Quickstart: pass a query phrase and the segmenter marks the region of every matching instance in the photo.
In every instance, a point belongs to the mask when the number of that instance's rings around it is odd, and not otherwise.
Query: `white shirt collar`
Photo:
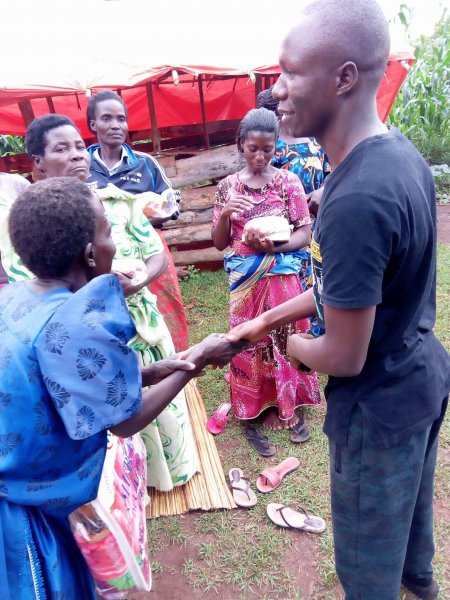
[[[124,146],[122,146],[122,151],[121,156],[118,162],[114,164],[112,168],[109,168],[106,164],[102,159],[99,152],[99,147],[94,152],[94,156],[108,171],[110,176],[114,174],[124,162],[126,163],[128,159],[128,155]]]

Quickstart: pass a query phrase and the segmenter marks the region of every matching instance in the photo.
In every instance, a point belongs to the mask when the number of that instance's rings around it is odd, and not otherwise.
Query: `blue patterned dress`
[[[296,174],[299,178],[303,186],[305,193],[309,194],[323,185],[325,176],[330,172],[330,167],[328,159],[323,149],[314,138],[305,138],[305,141],[293,144],[288,144],[280,138],[277,139],[276,150],[271,164],[277,168],[286,169]]]
[[[96,497],[106,450],[106,429],[127,419],[139,409],[141,402],[141,378],[137,357],[126,344],[135,333],[119,283],[115,275],[105,275],[95,279],[74,294],[61,288],[41,295],[34,294],[25,282],[8,285],[0,291],[0,599],[5,600],[88,600],[96,598],[91,576],[70,532],[67,516],[76,508]]]

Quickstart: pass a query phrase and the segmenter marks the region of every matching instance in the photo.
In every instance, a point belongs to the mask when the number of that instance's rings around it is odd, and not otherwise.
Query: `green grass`
[[[258,493],[258,504],[250,510],[219,511],[198,513],[188,519],[173,517],[154,519],[148,525],[155,580],[154,589],[158,590],[158,577],[183,577],[186,584],[186,596],[191,599],[220,597],[226,600],[302,600],[313,599],[338,600],[342,597],[337,590],[337,579],[334,568],[329,489],[327,440],[321,430],[326,409],[322,407],[306,409],[306,415],[311,431],[311,439],[307,444],[296,446],[289,444],[286,433],[269,432],[269,436],[278,449],[277,457],[266,461],[251,450],[241,434],[240,426],[234,419],[216,440],[226,474],[232,466],[239,465],[252,482],[265,464],[277,464],[281,458],[290,455],[297,456],[302,464],[298,470],[287,477],[280,489],[268,495]],[[191,343],[198,342],[211,332],[227,330],[228,290],[224,272],[200,273],[191,268],[189,276],[181,285],[188,316]],[[312,513],[321,515],[329,526],[323,536],[301,535],[276,528],[267,518],[265,510],[269,501],[305,505]],[[436,332],[450,350],[450,247],[440,246],[438,254],[438,311]],[[436,521],[436,575],[442,588],[442,598],[450,597],[449,537],[450,523],[447,512]],[[198,383],[209,415],[229,394],[222,370],[210,370]],[[441,433],[441,448],[449,453],[438,463],[436,497],[441,506],[448,506],[450,495],[450,422],[448,417]],[[170,547],[178,549],[182,559],[179,565],[165,566],[165,551]],[[299,585],[306,586],[312,577],[315,583],[312,594],[301,595]],[[400,599],[413,598],[403,592]]]

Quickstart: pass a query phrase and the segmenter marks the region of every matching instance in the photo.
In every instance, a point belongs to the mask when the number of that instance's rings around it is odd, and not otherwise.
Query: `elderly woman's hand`
[[[122,288],[123,293],[125,297],[127,297],[137,292],[147,285],[148,281],[148,277],[145,277],[136,282],[137,280],[132,276],[116,271],[113,272],[117,277]]]
[[[208,336],[201,342],[189,350],[189,361],[195,363],[197,369],[202,369],[207,365],[211,365],[217,367],[223,367],[237,354],[250,345],[246,340],[242,340],[235,342],[229,342],[225,334],[221,334],[213,333]]]
[[[190,351],[186,351],[174,355],[168,358],[160,360],[153,364],[141,367],[142,383],[143,386],[153,385],[161,381],[176,371],[182,370],[185,371],[196,371],[196,366],[192,361],[186,360],[186,359]]]

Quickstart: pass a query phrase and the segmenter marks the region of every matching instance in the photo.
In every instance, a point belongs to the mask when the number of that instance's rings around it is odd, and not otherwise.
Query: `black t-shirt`
[[[315,301],[319,320],[323,326],[323,304],[342,309],[363,308],[376,305],[376,314],[366,362],[361,373],[355,377],[330,377],[326,387],[327,409],[324,432],[338,444],[346,444],[350,414],[356,403],[361,407],[372,443],[383,446],[395,444],[399,439],[425,428],[439,416],[442,402],[450,389],[450,357],[432,332],[435,320],[436,262],[436,216],[434,182],[428,166],[414,147],[393,127],[387,134],[374,136],[360,143],[327,178],[312,243]]]

